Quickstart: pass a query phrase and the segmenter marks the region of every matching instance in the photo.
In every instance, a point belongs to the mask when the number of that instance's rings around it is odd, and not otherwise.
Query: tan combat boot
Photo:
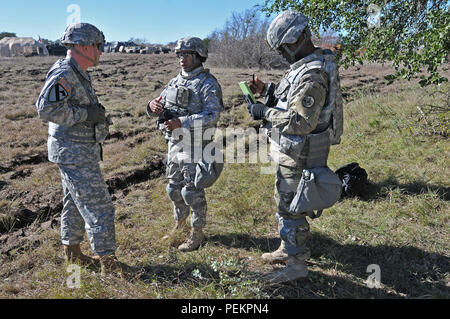
[[[305,260],[302,258],[298,258],[294,256],[288,256],[288,262],[287,266],[283,269],[279,271],[273,272],[265,276],[263,279],[271,284],[278,284],[290,281],[307,278],[308,272],[307,266]]]
[[[191,232],[190,236],[187,241],[178,247],[178,250],[185,252],[197,250],[200,246],[204,239],[204,235],[202,229],[197,229],[193,228]]]
[[[287,252],[285,248],[285,242],[282,240],[280,245],[279,248],[275,251],[271,253],[265,253],[261,256],[263,260],[269,263],[286,263],[288,260],[288,256]]]
[[[114,254],[110,255],[102,256],[97,256],[100,262],[101,268],[101,277],[105,277],[110,274],[114,273],[119,275],[121,279],[125,279],[126,275],[130,275],[132,272],[132,268],[124,263],[120,262]]]
[[[164,236],[162,239],[164,241],[168,241],[169,245],[172,247],[176,247],[180,245],[186,238],[189,233],[189,228],[187,224],[186,223],[186,219],[181,219],[183,220],[177,220],[175,225],[174,227],[169,234]]]
[[[64,245],[64,251],[67,263],[79,263],[79,264],[84,266],[95,265],[97,262],[97,260],[88,256],[84,255],[81,251],[80,245],[79,244],[75,245]]]

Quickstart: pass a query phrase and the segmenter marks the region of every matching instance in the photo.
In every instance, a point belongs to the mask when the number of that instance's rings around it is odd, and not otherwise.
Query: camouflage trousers
[[[194,184],[197,164],[192,159],[191,155],[195,153],[192,149],[190,154],[182,152],[176,153],[176,147],[173,143],[169,142],[168,146],[169,150],[166,171],[166,176],[169,182],[166,188],[168,195],[174,206],[173,212],[175,220],[182,220],[187,218],[191,213],[191,224],[192,228],[199,229],[204,228],[206,224],[206,220],[207,204],[205,196],[205,190],[196,188]],[[202,152],[201,146],[198,151]]]
[[[58,164],[61,173],[64,196],[63,203],[63,208],[61,216],[61,231],[62,243],[65,245],[75,245],[81,243],[86,232],[92,249],[96,255],[102,256],[112,254],[116,249],[114,220],[115,212],[114,207],[98,162],[91,162],[81,164],[71,165]]]
[[[276,218],[281,239],[285,242],[285,247],[289,256],[294,256],[306,258],[309,258],[310,251],[306,244],[310,233],[310,227],[306,218],[307,214],[296,216],[289,213],[289,207],[295,195],[299,183],[302,176],[302,168],[286,167],[288,166],[277,165],[277,169],[275,185],[275,198],[278,208]]]

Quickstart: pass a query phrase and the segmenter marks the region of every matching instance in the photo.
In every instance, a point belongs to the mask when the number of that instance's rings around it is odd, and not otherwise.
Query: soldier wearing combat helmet
[[[306,217],[315,218],[319,216],[310,211],[293,212],[292,207],[301,181],[305,181],[309,177],[305,173],[312,169],[328,169],[327,162],[330,145],[339,143],[343,125],[342,108],[342,100],[338,70],[335,58],[331,51],[314,47],[308,25],[308,19],[300,13],[293,11],[285,11],[276,17],[268,29],[267,41],[271,48],[278,51],[290,64],[290,69],[278,85],[263,82],[257,78],[248,82],[252,92],[266,97],[266,104],[249,103],[249,112],[254,120],[267,120],[267,130],[271,143],[271,157],[277,165],[275,188],[275,197],[278,207],[276,217],[279,231],[282,241],[280,246],[275,252],[263,254],[262,259],[271,262],[287,262],[287,267],[280,271],[269,274],[266,278],[273,284],[307,277],[308,271],[305,261],[310,257],[310,251],[306,244],[310,229]]]
[[[87,23],[78,23],[68,26],[61,39],[62,43],[68,48],[67,57],[56,62],[47,74],[46,82],[36,104],[39,117],[49,123],[48,144],[48,156],[50,161],[57,164],[61,173],[64,196],[61,218],[61,235],[67,262],[78,262],[82,264],[90,264],[100,262],[102,273],[117,271],[123,278],[123,269],[127,266],[120,263],[115,256],[116,243],[115,238],[114,207],[99,165],[102,155],[102,143],[107,136],[110,120],[105,113],[105,109],[99,102],[86,69],[98,65],[101,54],[100,47],[106,42],[103,33],[94,26]],[[95,254],[94,259],[81,253],[80,245],[86,232],[92,249]]]
[[[171,80],[161,93],[159,97],[149,102],[146,110],[149,115],[153,112],[159,114],[159,127],[164,134],[168,144],[168,151],[166,174],[169,182],[166,189],[169,197],[173,204],[173,213],[176,224],[170,235],[163,237],[173,246],[178,246],[179,251],[190,251],[198,249],[204,239],[203,229],[206,224],[206,218],[207,206],[204,189],[214,183],[218,176],[204,174],[212,178],[206,181],[199,178],[201,169],[205,167],[203,160],[195,157],[195,154],[203,154],[204,147],[210,144],[214,136],[210,136],[211,140],[203,140],[202,135],[208,129],[214,129],[223,108],[222,94],[221,87],[215,78],[203,65],[208,56],[208,49],[202,40],[196,37],[188,37],[179,40],[175,49],[181,68],[179,75]],[[191,233],[185,242],[179,245],[176,235],[187,230],[186,220],[190,213]],[[189,137],[181,139],[176,133],[183,130],[189,132]],[[177,147],[185,142],[184,147]],[[199,135],[201,140],[195,137]]]

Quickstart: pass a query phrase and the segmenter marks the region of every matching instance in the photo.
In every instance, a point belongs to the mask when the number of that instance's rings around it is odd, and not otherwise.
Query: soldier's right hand
[[[164,111],[163,106],[164,105],[160,104],[162,97],[160,96],[159,98],[155,99],[150,102],[149,106],[152,112],[159,114],[160,114]]]
[[[248,82],[248,84],[254,95],[255,94],[262,94],[264,90],[265,86],[265,83],[263,82],[256,76],[255,78]]]
[[[88,114],[87,121],[93,123],[102,123],[106,122],[106,118],[105,109],[96,105],[90,105],[92,106],[88,106],[87,109]]]

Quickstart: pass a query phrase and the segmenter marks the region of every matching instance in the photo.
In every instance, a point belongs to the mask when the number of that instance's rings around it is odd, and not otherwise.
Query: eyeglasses
[[[186,57],[191,56],[195,53],[193,52],[179,52],[177,53],[176,54],[178,59],[184,58],[188,58]]]

